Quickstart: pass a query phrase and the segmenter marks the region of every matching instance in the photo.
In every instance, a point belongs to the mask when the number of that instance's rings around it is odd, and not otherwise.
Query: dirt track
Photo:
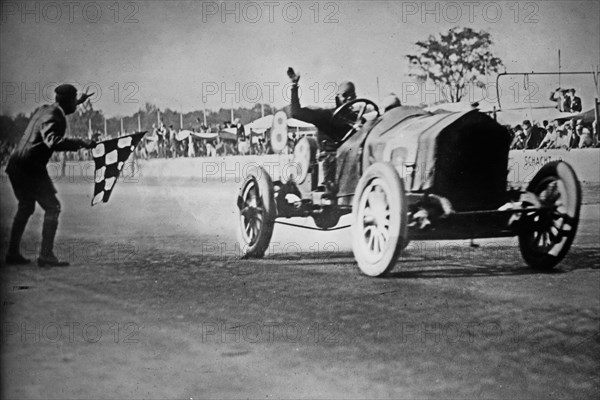
[[[589,398],[600,393],[600,210],[597,187],[587,188],[580,229],[571,253],[553,273],[539,274],[525,267],[513,239],[477,241],[483,246],[474,250],[465,242],[413,242],[391,276],[380,280],[360,276],[352,258],[347,230],[321,234],[277,225],[270,254],[265,260],[241,261],[235,257],[235,185],[202,184],[198,185],[119,184],[109,204],[89,208],[90,184],[58,183],[63,209],[57,247],[59,254],[73,263],[69,268],[41,269],[33,266],[2,268],[2,398],[115,398],[119,397],[184,398],[358,397],[433,398]],[[9,185],[0,183],[2,198],[1,240],[4,247],[15,205]],[[26,256],[34,257],[41,227],[41,213],[37,211],[26,232]]]

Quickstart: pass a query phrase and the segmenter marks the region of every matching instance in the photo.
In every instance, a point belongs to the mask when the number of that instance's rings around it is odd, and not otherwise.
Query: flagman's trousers
[[[32,173],[18,172],[8,173],[14,193],[18,201],[18,208],[14,218],[12,227],[8,253],[12,255],[20,254],[20,245],[21,239],[28,221],[35,209],[35,204],[37,201],[45,212],[42,231],[42,241],[40,251],[40,256],[45,257],[52,256],[55,237],[58,225],[58,219],[61,207],[56,195],[56,191],[47,171]]]

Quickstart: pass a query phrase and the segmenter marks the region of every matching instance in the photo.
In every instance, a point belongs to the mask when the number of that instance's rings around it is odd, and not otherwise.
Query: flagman
[[[31,262],[20,254],[20,242],[27,223],[34,211],[36,202],[45,210],[42,232],[42,241],[38,261],[39,267],[68,266],[68,262],[58,260],[53,251],[54,240],[57,229],[60,210],[60,204],[56,196],[56,190],[47,171],[47,164],[54,151],[76,151],[82,148],[90,149],[95,147],[96,142],[90,139],[68,138],[64,136],[67,126],[66,115],[72,114],[78,105],[86,101],[92,94],[83,93],[78,100],[76,87],[65,83],[55,89],[55,103],[39,107],[32,116],[20,142],[10,156],[6,171],[18,202],[18,209],[13,222],[8,252],[6,258],[6,263],[20,265]]]

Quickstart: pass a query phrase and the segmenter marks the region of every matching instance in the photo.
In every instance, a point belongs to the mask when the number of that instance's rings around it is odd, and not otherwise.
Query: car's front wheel
[[[249,174],[245,180],[240,190],[237,201],[240,214],[239,218],[240,226],[238,230],[238,237],[241,248],[242,256],[246,258],[262,258],[269,245],[272,236],[276,212],[276,207],[272,180],[266,170],[261,167],[257,171]]]
[[[353,216],[352,233],[353,253],[361,271],[368,276],[380,276],[392,270],[407,239],[407,202],[403,182],[392,165],[387,163],[375,163],[368,168],[359,181],[355,193],[353,204]]]

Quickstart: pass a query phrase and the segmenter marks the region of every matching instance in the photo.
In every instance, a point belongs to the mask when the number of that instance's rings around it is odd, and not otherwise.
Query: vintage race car
[[[429,113],[418,107],[398,107],[381,114],[374,103],[365,99],[357,99],[342,106],[334,112],[332,123],[346,123],[349,133],[340,141],[337,153],[337,199],[325,198],[317,144],[314,138],[306,137],[299,141],[294,150],[294,172],[274,182],[263,168],[249,175],[241,186],[237,201],[240,222],[239,239],[245,257],[262,257],[269,245],[275,223],[291,224],[284,220],[294,217],[312,217],[318,230],[342,229],[337,225],[342,215],[352,213],[351,233],[353,253],[361,271],[368,276],[381,276],[394,267],[401,252],[411,240],[444,239],[464,239],[517,236],[523,258],[532,268],[549,269],[557,265],[567,253],[575,236],[579,218],[581,199],[580,184],[573,169],[566,162],[551,162],[542,167],[524,190],[508,187],[507,180],[510,137],[506,129],[489,116],[478,111]]]

